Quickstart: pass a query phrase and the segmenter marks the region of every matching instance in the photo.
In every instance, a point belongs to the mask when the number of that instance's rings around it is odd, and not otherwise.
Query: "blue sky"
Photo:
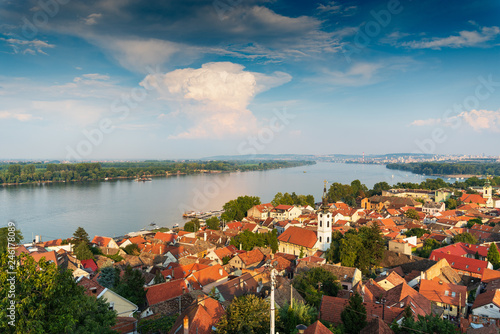
[[[10,1],[0,0],[0,155],[0,159],[175,159],[258,153],[346,154],[412,152],[444,154],[475,154],[500,155],[498,144],[500,129],[500,3],[496,1],[304,1],[214,0],[159,1],[109,0],[91,2],[71,0]]]

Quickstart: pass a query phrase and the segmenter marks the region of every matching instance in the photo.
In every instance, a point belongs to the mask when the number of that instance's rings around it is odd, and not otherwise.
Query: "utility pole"
[[[274,296],[275,290],[276,276],[277,272],[276,269],[272,268],[271,271],[271,303],[270,308],[271,306],[270,325],[270,334],[275,334],[275,294]]]

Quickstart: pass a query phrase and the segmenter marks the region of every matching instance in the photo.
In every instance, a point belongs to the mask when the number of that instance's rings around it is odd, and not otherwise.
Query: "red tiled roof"
[[[135,236],[137,237],[133,237],[128,239],[131,243],[136,244],[141,244],[146,242],[146,241],[143,237],[139,236]]]
[[[218,301],[211,298],[203,297],[199,297],[204,299],[187,308],[177,319],[170,331],[169,334],[182,333],[182,328],[185,317],[187,317],[189,330],[188,329],[188,334],[209,334],[213,333],[212,327],[216,327],[216,325],[225,312],[224,308],[222,306]]]
[[[481,195],[477,194],[463,194],[460,199],[461,202],[465,203],[469,203],[486,204],[486,201]]]
[[[258,263],[264,260],[265,256],[260,249],[257,248],[250,251],[237,255],[246,266],[253,264]]]
[[[453,269],[472,273],[482,275],[486,267],[487,269],[488,262],[476,259],[468,258],[441,252],[438,250],[433,250],[429,258],[434,261],[437,261],[443,258],[445,258]]]
[[[142,244],[138,245],[139,249],[140,249],[141,253],[148,253],[158,255],[162,255],[166,253],[168,251],[167,246],[161,243],[156,243],[158,244]]]
[[[304,332],[304,334],[332,334],[332,332],[318,320],[317,321],[310,325]]]
[[[62,239],[56,239],[58,240],[54,240],[43,242],[43,247],[47,247],[60,246],[62,243]]]
[[[195,278],[197,282],[203,286],[205,286],[209,284],[220,280],[228,277],[228,274],[221,265],[217,264],[218,265],[211,266],[196,272],[192,273],[190,277]]]
[[[500,278],[500,271],[487,268],[485,268],[483,274],[482,278],[482,282],[488,283],[489,282]]]
[[[472,307],[472,309],[486,305],[492,303],[495,305],[500,308],[500,290],[496,288],[496,290],[489,291],[479,294],[476,298]]]
[[[81,260],[81,263],[83,267],[87,269],[87,268],[92,270],[93,272],[97,271],[98,268],[94,260],[92,259],[89,259],[85,260]]]
[[[337,324],[341,323],[341,313],[348,304],[350,300],[342,298],[323,295],[320,310],[320,319],[328,321]],[[401,315],[404,309],[399,307],[389,307],[383,304],[368,302],[363,303],[366,309],[366,313],[367,321],[371,321],[375,317],[383,318],[384,321],[390,323]]]
[[[242,222],[230,222],[232,223],[227,223],[226,226],[228,229],[236,230],[240,231],[243,225]]]
[[[171,233],[157,232],[154,237],[154,239],[157,239],[166,242],[174,242],[174,241],[177,237],[177,235]]]
[[[184,279],[181,279],[154,285],[150,287],[146,288],[146,298],[149,306],[151,306],[161,302],[175,298],[183,294],[188,291],[187,287],[185,283]]]
[[[58,262],[56,252],[54,251],[49,251],[51,252],[36,253],[32,253],[30,254],[37,263],[38,261],[39,263],[40,259],[45,258],[45,261],[55,263],[56,266],[58,266]]]
[[[451,305],[464,307],[466,302],[467,292],[467,287],[453,284],[431,280],[422,279],[420,283],[420,287],[419,292],[426,298],[431,301]]]
[[[288,211],[294,207],[291,205],[287,205],[281,204],[277,206],[273,209],[276,210],[281,210]]]
[[[272,209],[273,207],[274,206],[270,203],[266,203],[266,204],[255,205],[254,208],[258,210],[258,211],[262,213],[262,212],[266,212]]]
[[[231,257],[232,256],[237,253],[237,248],[234,246],[233,245],[229,245],[229,246],[222,248],[217,249],[214,251],[218,258],[222,260],[223,258],[227,256]]]
[[[315,263],[324,263],[326,259],[315,256],[310,256],[297,260],[300,261]]]
[[[107,237],[95,236],[92,241],[92,243],[96,244],[101,247],[107,247],[109,243],[111,240],[111,238]]]
[[[278,238],[279,241],[285,242],[308,248],[313,248],[317,241],[317,236],[315,232],[310,230],[298,227],[292,226],[283,232]]]
[[[245,223],[244,225],[243,223],[242,231],[249,230],[247,231],[253,232],[253,231],[258,225],[254,223]]]
[[[77,284],[81,286],[85,289],[84,291],[87,295],[96,297],[100,295],[102,291],[104,291],[105,288],[99,284],[96,280],[91,280],[87,278],[83,275],[79,280]]]

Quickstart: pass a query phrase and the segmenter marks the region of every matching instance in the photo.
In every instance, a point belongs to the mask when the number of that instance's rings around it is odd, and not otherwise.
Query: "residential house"
[[[411,255],[412,253],[413,248],[417,248],[417,239],[414,235],[413,237],[401,239],[394,239],[389,241],[388,245],[388,249],[397,253],[401,253],[407,255]]]
[[[422,208],[422,212],[432,215],[434,215],[439,212],[445,211],[445,203],[443,202],[425,202]]]
[[[283,204],[277,206],[270,211],[270,213],[269,217],[278,219],[279,220],[292,220],[300,216],[302,213],[301,209],[295,206],[291,205],[283,205]]]
[[[303,331],[299,330],[298,334],[332,334],[332,332],[324,325],[318,320],[309,326]]]
[[[116,243],[114,239],[107,237],[95,236],[91,242],[91,244],[92,244],[98,247],[109,248],[114,248],[118,249],[119,247],[117,243]]]
[[[160,241],[170,245],[175,245],[177,241],[177,235],[173,233],[171,233],[157,232],[153,238]]]
[[[118,317],[133,317],[133,314],[138,310],[138,306],[121,296],[114,292],[109,289],[102,286],[94,280],[91,280],[85,277],[81,277],[77,279],[77,284],[85,288],[85,293],[90,296],[104,299],[109,304],[109,308],[116,311]]]
[[[441,281],[421,279],[419,292],[426,298],[438,306],[443,308],[443,314],[446,315],[456,317],[460,314],[465,315],[466,311],[466,302],[468,294],[466,286],[447,283]]]
[[[222,265],[223,263],[223,259],[227,257],[229,259],[233,257],[237,252],[238,251],[236,247],[232,245],[227,246],[222,248],[218,248],[209,252],[206,257],[207,258],[217,262]]]
[[[317,236],[316,231],[311,230],[293,226],[286,230],[278,237],[279,247],[279,251],[284,253],[291,254],[299,256],[302,252],[303,256],[309,256],[313,255],[318,249],[318,240]]]
[[[328,321],[338,325],[342,323],[341,314],[345,308],[349,303],[349,299],[334,297],[323,295],[320,307],[319,319]],[[385,322],[390,323],[401,318],[405,309],[397,306],[389,307],[381,303],[367,302],[362,302],[366,310],[366,317],[367,321],[377,317]]]
[[[147,307],[141,315],[141,319],[142,318],[152,315],[153,313],[152,307],[158,304],[167,302],[175,298],[178,298],[184,294],[188,292],[188,288],[186,284],[184,279],[179,279],[167,282],[154,285],[146,288],[146,293]]]
[[[265,256],[259,248],[256,248],[251,251],[246,252],[237,254],[230,260],[228,264],[233,268],[244,269],[251,269],[256,267],[260,265],[263,260],[264,262]]]
[[[274,207],[271,203],[267,203],[265,204],[255,205],[247,211],[247,217],[250,217],[255,218],[260,220],[264,220],[268,218],[269,218],[269,214],[270,212]]]
[[[215,295],[221,303],[229,302],[235,298],[242,296],[249,293],[256,293],[260,292],[261,287],[257,281],[252,274],[247,272],[238,277],[234,278],[223,283],[215,287]]]
[[[500,289],[496,289],[494,290],[488,291],[484,293],[477,295],[472,307],[472,314],[478,316],[489,318],[495,318],[500,319]]]
[[[226,271],[221,265],[217,264],[192,273],[185,279],[189,288],[196,290],[203,290],[204,293],[208,294],[215,287],[227,281],[229,275]]]
[[[197,302],[183,311],[177,319],[169,333],[170,334],[209,334],[213,333],[220,319],[225,313],[225,311],[220,302],[212,298],[204,296],[198,296]]]

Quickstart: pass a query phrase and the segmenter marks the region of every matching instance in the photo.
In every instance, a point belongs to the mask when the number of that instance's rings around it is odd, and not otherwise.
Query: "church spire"
[[[322,200],[322,204],[321,209],[326,210],[329,208],[328,203],[327,193],[326,188],[327,182],[325,179],[324,184],[324,188]]]

